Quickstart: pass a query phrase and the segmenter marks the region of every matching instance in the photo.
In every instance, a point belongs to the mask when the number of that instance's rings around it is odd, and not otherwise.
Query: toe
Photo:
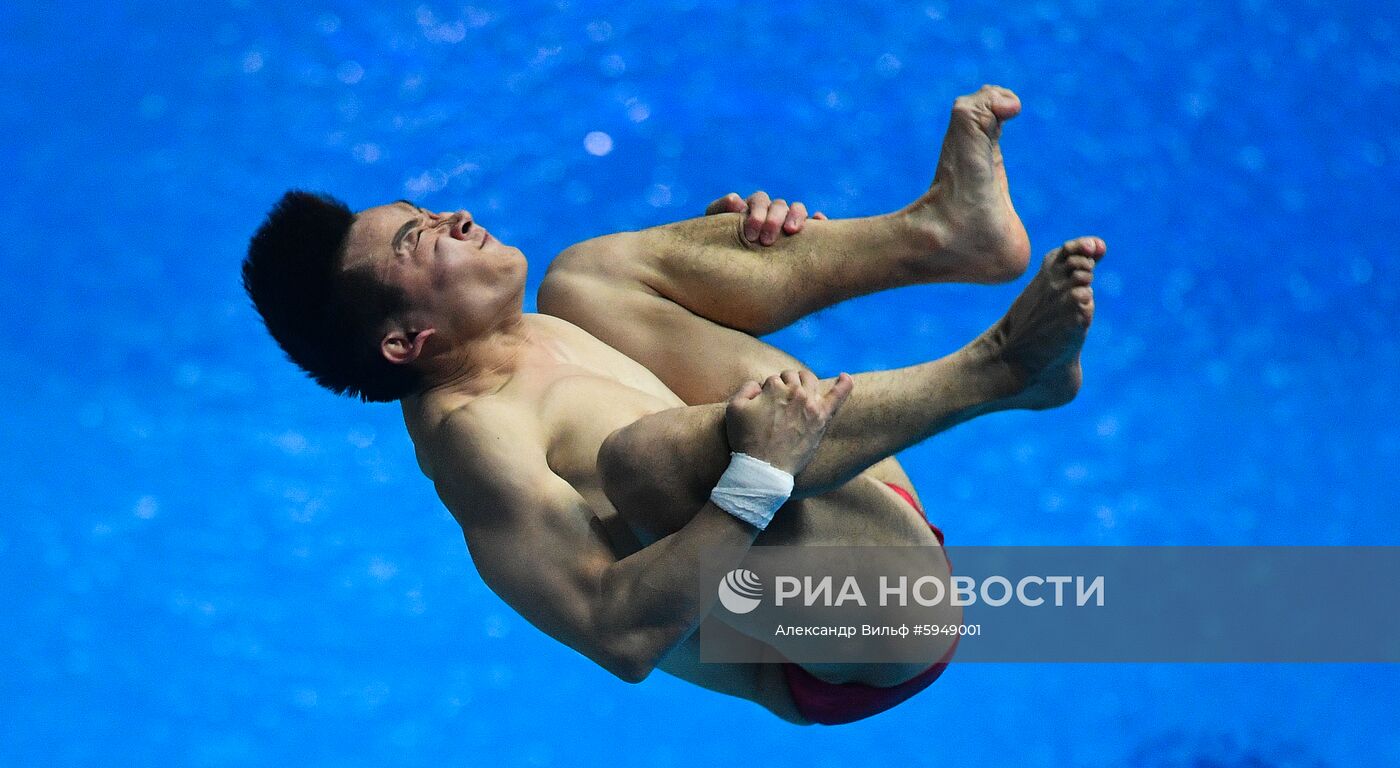
[[[1072,271],[1079,270],[1083,270],[1092,272],[1095,266],[1095,262],[1092,258],[1082,255],[1074,254],[1067,256],[1064,261],[1066,268]]]
[[[1062,247],[1067,253],[1083,255],[1096,260],[1101,257],[1106,250],[1106,245],[1102,239],[1091,236],[1084,236],[1066,241]]]
[[[986,100],[987,104],[1001,121],[1016,116],[1022,108],[1019,98],[1012,90],[1000,86],[989,84],[984,84],[975,96]]]

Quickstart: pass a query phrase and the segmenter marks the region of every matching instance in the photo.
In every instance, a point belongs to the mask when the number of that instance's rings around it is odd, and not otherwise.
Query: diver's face
[[[497,241],[465,211],[433,213],[402,200],[393,204],[371,208],[357,214],[347,239],[345,267],[369,265],[381,280],[403,291],[414,311],[423,313],[441,330],[470,335],[479,329],[492,327],[505,313],[521,311],[526,271],[525,256],[517,249]]]

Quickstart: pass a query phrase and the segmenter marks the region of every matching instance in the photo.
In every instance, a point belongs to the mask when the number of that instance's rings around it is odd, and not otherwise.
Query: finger
[[[713,215],[725,213],[741,212],[745,210],[745,204],[742,198],[736,193],[732,192],[711,202],[706,208],[705,215]]]
[[[800,232],[808,216],[805,205],[801,201],[792,203],[783,225],[783,231],[790,235]]]
[[[744,226],[744,234],[746,241],[755,242],[759,239],[761,227],[766,219],[771,201],[768,195],[761,190],[753,193],[747,198],[746,205],[748,213]]]
[[[788,214],[789,207],[786,201],[781,198],[772,202],[762,227],[760,242],[764,245],[770,245],[774,243]]]
[[[765,191],[759,190],[750,194],[746,201],[748,206],[762,205],[766,207],[772,200]]]
[[[818,211],[810,217],[817,220],[827,220],[828,218],[823,212]]]
[[[767,219],[770,208],[767,204],[759,206],[750,206],[747,210],[747,215],[745,221],[745,238],[751,243],[756,243],[760,241],[763,227]]]
[[[823,399],[824,404],[829,414],[834,414],[848,398],[854,389],[854,379],[849,374],[842,372],[828,390]]]
[[[749,401],[756,397],[761,393],[762,389],[761,385],[756,381],[750,380],[743,383],[731,398],[730,402],[735,404]]]
[[[817,387],[819,380],[812,372],[806,369],[799,370],[799,377],[801,385],[805,389],[811,394],[817,395]]]
[[[705,209],[705,215],[712,215],[727,212],[728,205],[727,201],[729,196],[727,195],[716,199],[708,204]]]
[[[783,385],[783,381],[780,374],[775,374],[770,376],[764,381],[763,390],[768,391],[775,391],[781,389]]]
[[[795,370],[786,370],[781,375],[782,381],[790,387],[797,388],[801,388],[802,384],[799,372]]]

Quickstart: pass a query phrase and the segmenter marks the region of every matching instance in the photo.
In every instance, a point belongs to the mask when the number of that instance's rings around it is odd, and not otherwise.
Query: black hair
[[[416,392],[421,386],[421,375],[408,365],[392,363],[381,355],[379,337],[385,321],[407,309],[407,302],[401,291],[380,281],[368,265],[346,269],[342,263],[354,214],[343,202],[324,194],[292,190],[283,195],[250,240],[247,256],[242,264],[242,283],[268,330],[290,360],[322,386],[334,392],[374,402],[392,402]]]

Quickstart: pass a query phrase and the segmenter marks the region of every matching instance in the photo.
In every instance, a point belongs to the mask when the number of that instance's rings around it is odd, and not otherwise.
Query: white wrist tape
[[[762,530],[769,524],[778,508],[786,502],[794,487],[794,480],[792,475],[764,461],[740,452],[732,452],[730,464],[711,493],[710,501],[733,516]]]

